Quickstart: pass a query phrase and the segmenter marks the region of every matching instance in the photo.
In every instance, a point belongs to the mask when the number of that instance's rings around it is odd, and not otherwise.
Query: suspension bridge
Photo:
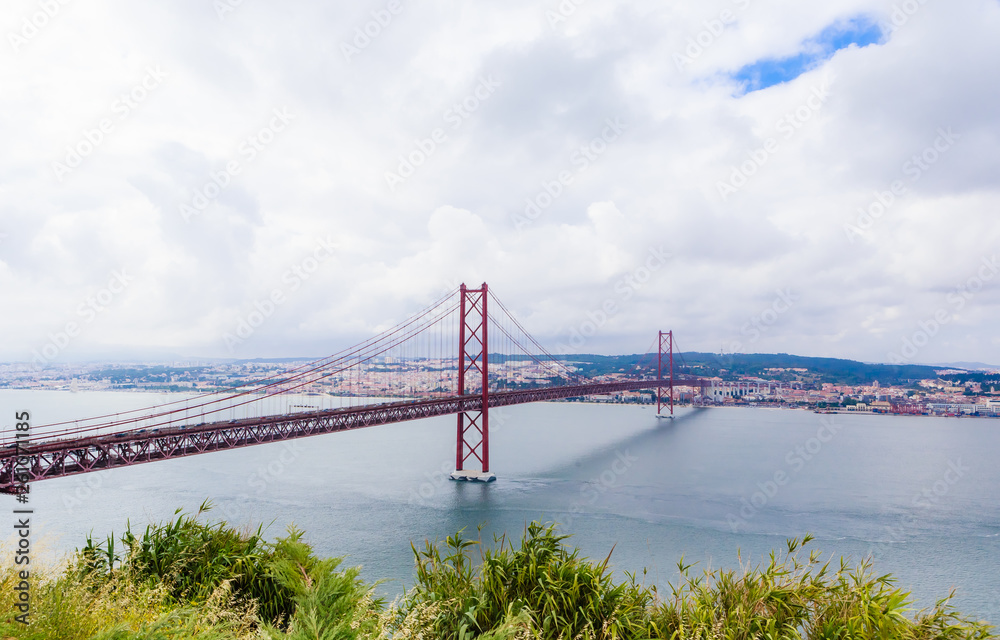
[[[222,389],[135,410],[39,425],[27,433],[6,429],[0,437],[0,493],[20,494],[37,481],[292,439],[452,414],[457,414],[454,480],[494,481],[489,460],[489,410],[495,407],[592,395],[655,389],[657,416],[674,414],[674,385],[706,386],[706,379],[674,373],[674,338],[672,332],[659,331],[653,350],[628,374],[609,379],[585,379],[571,363],[550,354],[526,330],[484,283],[478,288],[458,287],[419,313],[365,341],[319,360]]]

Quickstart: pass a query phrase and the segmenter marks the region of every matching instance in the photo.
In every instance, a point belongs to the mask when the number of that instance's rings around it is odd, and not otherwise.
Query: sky
[[[631,354],[645,350],[659,330],[673,330],[681,350],[735,353],[789,353],[880,362],[1000,362],[1000,153],[1000,3],[996,0],[833,0],[822,3],[756,0],[685,2],[598,0],[475,3],[393,0],[350,2],[231,0],[6,0],[0,18],[0,336],[0,361],[47,364],[93,359],[324,356],[401,321],[460,283],[485,283],[548,350]],[[223,339],[256,311],[262,322],[236,346]]]

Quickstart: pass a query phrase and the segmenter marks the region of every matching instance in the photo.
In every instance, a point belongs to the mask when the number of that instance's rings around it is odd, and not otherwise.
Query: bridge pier
[[[465,470],[456,470],[450,474],[450,479],[456,481],[482,482],[486,483],[496,481],[496,475],[492,472],[487,471]]]
[[[457,391],[463,406],[457,417],[456,469],[450,476],[451,480],[489,482],[496,480],[496,476],[489,471],[489,393],[487,284],[483,283],[479,289],[470,289],[463,283],[460,288],[459,350]],[[473,393],[466,392],[466,373],[472,373]],[[467,469],[466,464],[470,457],[478,462],[481,470]],[[474,389],[474,382],[478,378],[481,389]]]
[[[668,417],[672,419],[674,416],[674,403],[673,399],[674,391],[673,366],[673,338],[672,331],[666,332],[660,331],[658,338],[657,380],[661,382],[657,389],[657,417],[667,417],[660,414],[664,407],[669,406],[670,415]],[[663,387],[662,385],[663,375],[663,361],[665,353],[664,349],[665,343],[667,348],[669,371],[670,374],[668,386],[669,392],[669,403],[662,402]]]

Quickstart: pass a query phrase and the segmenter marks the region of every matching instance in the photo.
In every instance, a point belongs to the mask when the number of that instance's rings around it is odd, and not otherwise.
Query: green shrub
[[[671,588],[673,598],[653,608],[653,624],[657,637],[675,639],[723,638],[727,640],[777,639],[872,640],[890,639],[911,640],[981,639],[990,638],[990,626],[961,616],[947,604],[950,597],[938,602],[932,610],[919,612],[914,620],[906,616],[910,602],[909,594],[894,587],[891,576],[877,576],[872,571],[870,558],[851,569],[843,558],[834,572],[829,562],[821,564],[818,551],[811,552],[806,560],[800,560],[797,553],[813,539],[808,535],[801,540],[788,540],[786,554],[780,561],[773,551],[765,568],[744,566],[741,559],[741,569],[708,571],[692,578],[690,565],[679,562],[681,585]]]
[[[281,586],[293,594],[295,609],[286,631],[269,625],[267,632],[271,639],[287,638],[291,640],[349,640],[378,636],[379,616],[384,607],[384,602],[372,596],[373,587],[363,584],[359,577],[359,569],[351,568],[340,572],[336,570],[341,562],[340,558],[320,560],[315,558],[310,547],[300,540],[301,533],[293,532],[290,536],[278,542],[274,561],[271,570]]]
[[[610,556],[599,562],[582,558],[552,526],[530,523],[516,546],[501,535],[489,549],[456,533],[440,545],[411,546],[416,560],[416,585],[388,609],[354,568],[340,569],[341,559],[318,559],[295,527],[271,544],[262,539],[262,530],[238,531],[224,523],[204,524],[196,519],[210,506],[206,503],[198,514],[147,527],[141,538],[131,533],[96,544],[90,539],[61,572],[33,566],[31,625],[15,622],[17,567],[10,558],[0,568],[0,639],[37,640],[399,640],[413,638],[459,640],[563,640],[663,638],[673,640],[985,640],[993,637],[990,626],[958,614],[945,598],[929,610],[911,614],[909,594],[896,588],[891,577],[874,574],[869,559],[852,568],[844,561],[823,563],[815,550],[801,559],[810,538],[788,541],[787,550],[754,567],[741,561],[738,569],[707,571],[697,575],[681,560],[678,586],[670,585],[668,599],[661,600],[655,589],[636,584],[634,575],[617,584],[608,570]]]
[[[237,606],[224,586],[198,606],[184,606],[175,602],[163,586],[156,587],[130,580],[123,572],[97,578],[72,565],[59,574],[34,565],[31,576],[31,601],[30,624],[26,625],[16,621],[13,596],[17,571],[13,562],[4,564],[0,576],[0,638],[24,640],[106,640],[115,639],[184,640],[195,637],[201,640],[250,638],[258,623],[252,611]]]
[[[293,593],[280,583],[269,569],[280,557],[282,546],[266,543],[261,525],[255,532],[239,531],[222,522],[210,524],[200,522],[197,518],[212,508],[207,500],[193,517],[176,510],[176,520],[147,526],[140,537],[136,536],[128,522],[125,533],[119,538],[121,556],[117,554],[114,534],[98,545],[88,536],[86,545],[81,551],[82,567],[94,575],[111,576],[123,570],[131,579],[145,582],[152,587],[165,585],[169,594],[178,602],[203,601],[224,583],[228,584],[237,603],[254,603],[261,620],[278,621],[289,619],[294,610]],[[299,534],[292,530],[289,535],[298,538]]]
[[[477,543],[462,538],[461,533],[446,539],[444,557],[439,547],[428,543],[423,551],[414,550],[417,563],[417,584],[408,595],[407,607],[435,603],[439,608],[433,627],[436,637],[462,639],[493,631],[513,620],[529,618],[538,638],[606,638],[643,637],[648,627],[648,609],[653,597],[650,591],[637,585],[631,575],[626,583],[615,585],[607,568],[609,558],[600,563],[590,562],[562,543],[568,537],[555,534],[554,527],[532,522],[526,529],[517,549],[504,537],[495,540],[496,546],[483,552],[479,566],[474,568],[468,550]]]

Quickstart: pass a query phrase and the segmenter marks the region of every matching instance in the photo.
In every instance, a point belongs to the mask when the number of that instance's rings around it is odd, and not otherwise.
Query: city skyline
[[[3,131],[7,152],[0,159],[0,282],[8,312],[0,318],[1,362],[30,362],[37,352],[47,361],[322,356],[393,325],[460,284],[487,283],[552,353],[640,353],[659,329],[672,329],[684,351],[795,354],[911,364],[1000,363],[1000,337],[996,333],[1000,237],[995,159],[1000,131],[995,82],[1000,3],[843,0],[818,6],[727,0],[691,6],[641,2],[507,3],[498,8],[380,1],[350,7],[302,0],[279,8],[229,0],[165,7],[104,0],[87,5],[14,1],[0,19]]]

